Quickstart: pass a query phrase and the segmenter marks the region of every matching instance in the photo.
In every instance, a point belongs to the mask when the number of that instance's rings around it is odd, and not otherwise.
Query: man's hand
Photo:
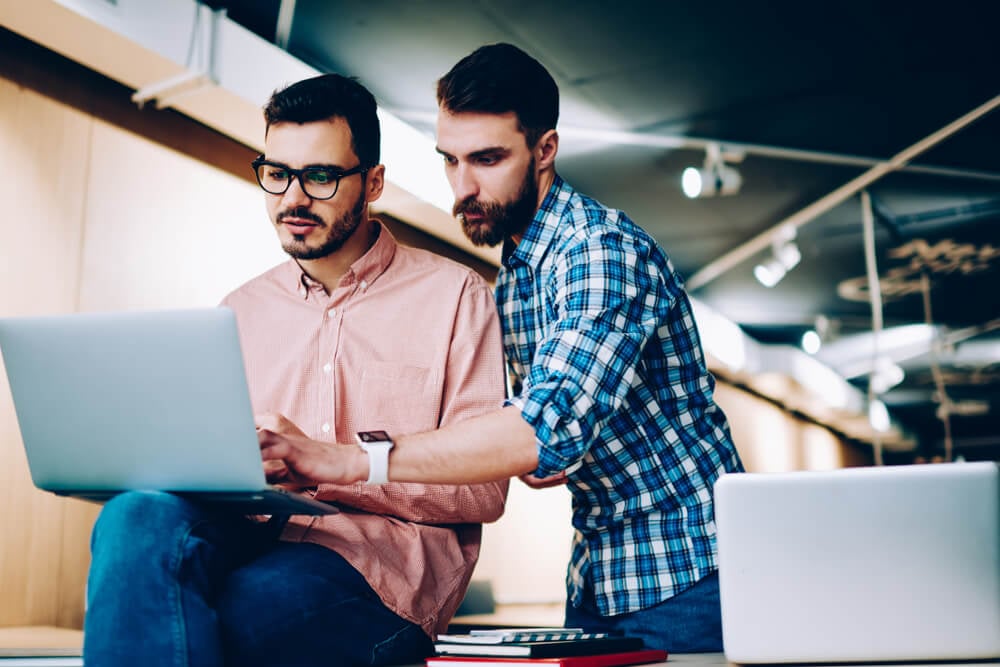
[[[542,489],[567,484],[567,472],[563,471],[550,476],[542,478],[537,477],[531,474],[524,474],[519,476],[519,479],[528,486],[535,489]]]
[[[265,473],[269,482],[299,489],[316,486],[320,483],[349,483],[366,479],[357,469],[361,451],[358,447],[345,447],[310,439],[292,422],[280,414],[265,414],[255,418]]]

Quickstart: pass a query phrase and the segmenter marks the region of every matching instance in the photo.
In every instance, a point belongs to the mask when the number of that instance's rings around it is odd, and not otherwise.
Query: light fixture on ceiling
[[[868,414],[870,426],[876,431],[882,433],[888,432],[891,426],[891,422],[887,407],[883,401],[877,398],[870,401]]]
[[[874,368],[870,375],[869,380],[873,394],[882,395],[903,381],[906,376],[902,368],[887,356],[881,356],[875,361]]]
[[[814,329],[809,329],[801,336],[801,346],[805,352],[811,355],[815,355],[820,349],[822,345],[822,340],[820,334]]]
[[[795,241],[796,232],[794,227],[785,227],[777,234],[772,242],[772,257],[754,267],[754,274],[758,281],[766,287],[773,287],[792,269],[801,261],[801,253]]]
[[[690,198],[698,198],[709,197],[717,195],[724,196],[738,193],[742,183],[741,175],[737,169],[725,163],[725,159],[738,162],[743,158],[742,154],[723,154],[720,145],[712,142],[707,147],[703,168],[687,167],[682,173],[681,183],[684,194]]]

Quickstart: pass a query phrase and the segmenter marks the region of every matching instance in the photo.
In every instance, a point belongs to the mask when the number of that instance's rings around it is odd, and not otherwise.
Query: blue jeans
[[[325,667],[347,665],[383,665],[421,661],[433,652],[432,642],[422,629],[388,610],[360,574],[335,552],[315,544],[279,542],[274,527],[230,514],[215,513],[180,497],[161,492],[128,492],[107,502],[94,526],[85,623],[84,663],[95,667],[255,665]]]
[[[582,607],[577,608],[566,602],[565,627],[580,627],[589,632],[618,632],[626,635],[641,637],[647,648],[662,649],[670,653],[686,653],[719,652],[723,650],[718,576],[717,572],[705,577],[681,593],[655,606],[631,613],[608,617],[599,615],[591,595],[585,594]]]

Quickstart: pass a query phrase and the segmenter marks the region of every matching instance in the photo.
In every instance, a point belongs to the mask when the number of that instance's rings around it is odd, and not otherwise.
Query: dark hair
[[[352,148],[363,166],[370,167],[380,163],[380,129],[375,98],[368,90],[354,79],[337,74],[324,74],[297,82],[274,92],[263,110],[267,129],[274,124],[282,122],[309,123],[336,117],[344,118],[348,125],[352,138]]]
[[[481,47],[461,60],[437,82],[437,98],[439,106],[452,113],[475,112],[499,114],[514,111],[529,146],[534,146],[545,132],[556,127],[559,111],[559,94],[557,85],[549,73],[539,62],[517,47],[506,43],[498,43]]]

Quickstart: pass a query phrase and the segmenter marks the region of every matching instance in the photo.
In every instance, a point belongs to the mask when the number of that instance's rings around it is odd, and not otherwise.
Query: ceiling
[[[793,352],[805,330],[817,329],[824,341],[815,358],[866,392],[875,350],[903,370],[903,381],[880,395],[914,449],[891,452],[900,461],[937,454],[1000,460],[1000,156],[1000,40],[1000,3],[951,1],[945,10],[879,0],[832,3],[771,2],[765,6],[722,0],[706,5],[658,2],[411,0],[217,0],[206,3],[227,17],[216,40],[237,62],[220,58],[220,84],[183,94],[175,108],[252,146],[260,136],[259,100],[299,66],[354,75],[374,92],[381,105],[433,139],[434,82],[459,59],[482,44],[505,40],[520,45],[550,69],[562,92],[558,171],[579,189],[626,212],[655,236],[668,252],[696,300],[737,323],[758,342],[754,372],[727,378],[748,385],[772,382],[787,358],[804,367],[802,352]],[[155,3],[138,0],[62,0],[34,3],[31,12],[3,12],[4,23],[137,89],[134,99],[174,72],[183,78],[194,47],[189,0]],[[742,174],[742,188],[732,196],[689,199],[680,192],[681,171],[704,162],[707,148],[717,148]],[[792,229],[802,260],[772,289],[754,280],[754,265],[770,257],[775,240]],[[395,216],[434,228],[445,239],[458,228],[444,213],[395,187]],[[879,304],[869,296],[863,229],[868,210],[873,229],[871,261],[880,277]],[[790,388],[784,392],[760,392],[814,419],[817,412]],[[230,22],[257,34],[256,45],[226,27]],[[819,385],[820,393],[834,394],[843,381],[835,378]],[[707,346],[725,326],[704,323]],[[259,56],[259,43],[283,58]]]
[[[772,2],[765,5],[727,0],[706,3],[652,2],[437,0],[295,0],[208,2],[230,18],[317,68],[357,76],[385,107],[431,135],[435,110],[434,84],[456,61],[482,44],[505,41],[519,45],[541,61],[558,81],[562,98],[558,171],[577,188],[625,211],[658,239],[688,282],[691,293],[764,343],[798,345],[803,332],[817,327],[825,343],[817,356],[865,392],[873,355],[873,308],[867,287],[860,187],[832,192],[1000,95],[1000,3],[957,1],[946,5],[877,1],[833,3]],[[915,436],[918,454],[944,453],[945,442],[966,459],[1000,459],[1000,112],[986,113],[915,156],[908,166],[867,182],[874,224],[874,258],[880,278],[883,326],[878,348],[905,372],[904,380],[881,396],[893,416]],[[733,196],[687,199],[680,190],[680,175],[686,166],[701,166],[710,143],[737,159],[743,187]],[[753,279],[753,266],[768,258],[775,233],[795,227],[802,261],[771,289]],[[934,335],[894,347],[902,325],[932,322]]]

